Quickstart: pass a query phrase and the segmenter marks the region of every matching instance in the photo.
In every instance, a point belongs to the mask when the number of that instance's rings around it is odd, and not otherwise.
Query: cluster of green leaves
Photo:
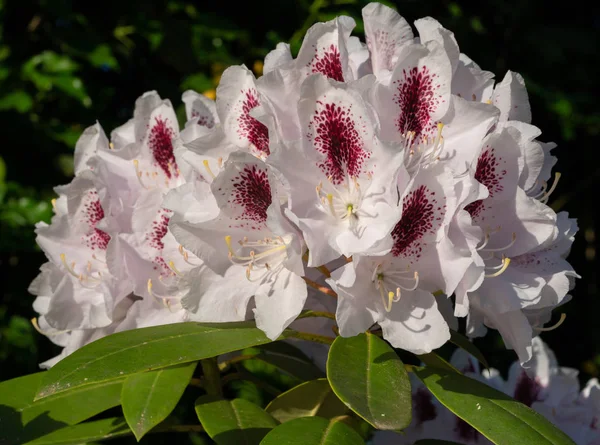
[[[362,444],[376,430],[401,431],[411,423],[412,405],[409,372],[414,373],[440,402],[495,444],[535,443],[551,445],[574,444],[569,438],[536,412],[484,384],[464,376],[440,357],[432,353],[419,357],[426,366],[405,365],[390,345],[372,332],[349,338],[332,337],[325,375],[297,348],[280,340],[307,337],[304,333],[287,329],[278,342],[272,342],[251,322],[217,324],[185,323],[138,329],[111,335],[87,345],[61,361],[49,370],[0,383],[0,440],[1,444],[53,445],[86,443],[133,434],[138,441],[150,433],[199,433],[220,445],[254,444],[349,445]],[[276,368],[290,377],[293,386],[285,392],[276,391],[265,408],[243,397],[228,397],[223,390],[227,382],[234,380],[250,381],[269,388],[269,383],[238,366],[246,362],[259,362]],[[183,394],[190,385],[199,392],[193,407],[197,418],[195,422],[183,424],[170,414],[179,409],[193,411]],[[454,333],[454,342],[463,344],[471,352],[482,356],[469,342]],[[123,415],[115,418],[106,412],[120,405]]]

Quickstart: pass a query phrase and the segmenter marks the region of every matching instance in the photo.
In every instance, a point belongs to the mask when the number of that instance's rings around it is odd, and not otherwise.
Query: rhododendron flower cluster
[[[455,350],[450,363],[467,376],[480,381],[510,396],[533,409],[544,416],[568,435],[578,445],[596,445],[600,443],[600,384],[596,378],[590,379],[581,391],[576,370],[559,366],[553,353],[538,336],[533,341],[531,362],[529,369],[523,369],[517,361],[511,365],[506,381],[493,367],[480,372],[479,362],[461,349]],[[421,439],[442,439],[466,445],[491,443],[475,429],[452,413],[437,401],[425,386],[415,378],[412,383],[414,417],[411,424],[402,435],[390,432],[377,432],[371,442],[375,445],[395,444],[393,445],[412,444]]]
[[[523,77],[509,71],[500,83],[460,51],[453,34],[430,17],[415,21],[416,32],[396,11],[374,2],[363,9],[366,43],[351,35],[355,21],[344,16],[309,28],[296,58],[284,42],[265,57],[263,76],[257,77],[243,65],[228,68],[221,77],[215,102],[189,90],[183,96],[188,121],[181,130],[171,102],[150,91],[137,100],[133,118],[107,136],[98,123],[84,131],[75,151],[75,177],[69,185],[56,188],[55,215],[50,225],[37,225],[38,242],[49,258],[31,287],[40,330],[66,349],[56,360],[98,337],[131,328],[187,321],[225,322],[253,319],[271,340],[277,339],[307,306],[308,288],[314,301],[337,298],[335,314],[340,336],[353,336],[378,325],[390,345],[421,355],[445,344],[459,317],[466,317],[467,335],[480,336],[490,327],[499,331],[508,347],[516,351],[522,364],[531,360],[534,339],[550,320],[552,310],[568,300],[576,273],[565,259],[578,226],[566,213],[557,214],[546,204],[555,187],[551,171],[556,159],[549,153],[555,145],[538,141],[540,131],[533,126]]]

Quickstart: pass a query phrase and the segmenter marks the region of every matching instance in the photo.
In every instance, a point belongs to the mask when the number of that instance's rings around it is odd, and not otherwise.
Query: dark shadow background
[[[73,147],[81,131],[98,119],[107,132],[130,118],[135,99],[146,90],[155,89],[164,97],[171,99],[182,117],[181,93],[190,87],[204,93],[213,90],[224,67],[243,62],[260,74],[260,60],[278,41],[290,41],[297,51],[305,30],[317,20],[325,21],[343,12],[359,19],[364,0],[261,0],[253,2],[127,1],[78,2],[62,0],[0,0],[0,287],[0,381],[36,371],[38,363],[56,354],[59,350],[31,327],[33,297],[26,290],[45,258],[34,243],[33,224],[51,216],[52,187],[71,181]],[[581,2],[569,2],[558,9],[541,0],[523,1],[490,0],[486,2],[406,0],[395,5],[410,22],[430,14],[455,33],[462,51],[501,80],[507,68],[521,73],[526,79],[533,111],[533,124],[543,129],[542,140],[557,142],[558,167],[563,176],[549,204],[578,218],[580,230],[570,258],[580,276],[572,301],[559,310],[568,314],[562,328],[542,335],[558,355],[561,365],[579,368],[583,380],[600,374],[600,303],[598,299],[598,266],[596,233],[599,223],[597,194],[600,175],[598,148],[600,125],[597,82],[600,76],[597,54],[599,39],[600,13]],[[497,334],[478,341],[492,365],[505,373],[515,354],[505,350]]]

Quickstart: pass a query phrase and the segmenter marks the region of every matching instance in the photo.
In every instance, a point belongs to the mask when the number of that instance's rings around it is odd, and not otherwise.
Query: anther
[[[208,160],[204,160],[203,163],[204,166],[206,170],[213,180],[214,179],[215,179],[216,176],[215,176],[210,167],[209,162]]]
[[[502,260],[501,268],[496,272],[491,274],[485,274],[484,276],[487,278],[491,278],[496,277],[500,275],[505,272],[509,265],[511,260],[507,257],[503,257]]]

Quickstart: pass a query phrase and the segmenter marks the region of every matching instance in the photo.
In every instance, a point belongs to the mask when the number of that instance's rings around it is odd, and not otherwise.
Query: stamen
[[[388,300],[386,305],[384,300],[385,308],[386,312],[391,312],[393,302],[396,295],[392,291],[388,292]]]
[[[533,329],[539,332],[546,332],[551,331],[556,329],[562,325],[566,318],[566,314],[565,313],[561,313],[559,321],[552,326],[548,327],[536,327]]]
[[[206,170],[213,180],[214,179],[215,179],[216,176],[215,176],[210,167],[209,162],[208,160],[204,160],[203,163],[204,166]]]
[[[181,276],[185,275],[179,271],[176,267],[173,260],[172,262],[172,260],[167,263],[169,267],[176,275]]]
[[[561,173],[560,172],[556,172],[555,174],[553,183],[551,187],[544,195],[541,199],[539,200],[545,204],[548,200],[549,198],[556,188],[561,177]]]
[[[51,200],[51,204],[53,208],[53,210],[56,210],[56,200],[57,202],[56,198],[54,198]]]
[[[70,266],[67,263],[66,259],[66,255],[63,253],[61,253],[60,256],[61,261],[69,273],[76,278],[80,279],[80,275],[77,274],[74,270],[75,264],[77,263],[73,262],[72,262]]]
[[[136,176],[140,184],[143,188],[147,190],[151,190],[153,188],[145,185],[142,179],[143,175],[143,173],[139,168],[139,161],[135,158],[133,161],[136,173]],[[154,172],[153,171],[152,177],[155,179],[158,173]],[[146,172],[146,176],[150,176],[148,172]]]
[[[484,248],[489,242],[490,238],[490,234],[488,233],[486,233],[483,244],[475,249],[478,251]]]
[[[69,332],[69,330],[64,330],[53,332],[46,332],[40,328],[36,317],[35,317],[30,320],[35,330],[42,335],[49,337],[55,336],[60,334]]]
[[[333,205],[333,196],[330,192],[326,197],[329,205],[329,208],[333,216],[337,216],[336,212]]]
[[[511,260],[507,257],[503,257],[502,260],[502,264],[500,270],[494,273],[490,274],[483,275],[487,278],[491,278],[496,277],[500,275],[505,272],[509,265]]]
[[[498,252],[503,251],[508,249],[514,245],[516,241],[516,234],[514,231],[512,234],[512,239],[510,243],[503,247],[497,248],[480,248],[476,249],[479,251],[490,252]],[[484,245],[488,243],[486,241],[486,243]]]

